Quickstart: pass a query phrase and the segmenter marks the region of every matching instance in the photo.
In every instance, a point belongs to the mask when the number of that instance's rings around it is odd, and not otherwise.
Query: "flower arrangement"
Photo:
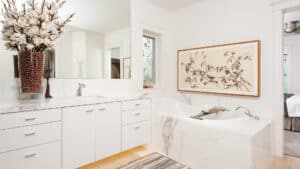
[[[53,48],[54,43],[64,31],[66,24],[70,22],[74,15],[73,13],[64,20],[60,20],[58,14],[58,10],[63,7],[66,2],[65,0],[39,0],[40,4],[33,0],[28,0],[24,3],[20,4],[22,5],[20,9],[17,8],[16,0],[2,0],[3,5],[2,12],[3,18],[1,21],[3,28],[2,32],[5,45],[8,50],[19,52],[19,70],[22,93],[29,94],[30,98],[36,94],[40,94],[42,91],[42,82],[44,71],[44,56],[43,52],[47,49]]]
[[[68,22],[70,22],[74,15],[73,13],[64,20],[60,20],[58,14],[58,10],[63,7],[66,1],[62,0],[42,0],[41,3],[38,3],[34,0],[29,0],[22,4],[22,9],[18,11],[16,4],[16,0],[6,0],[3,4],[2,14],[4,19],[1,21],[3,25],[3,40],[5,41],[5,45],[9,50],[16,51],[21,52],[19,51],[42,52],[49,48],[53,48],[54,43],[64,31],[64,28]]]

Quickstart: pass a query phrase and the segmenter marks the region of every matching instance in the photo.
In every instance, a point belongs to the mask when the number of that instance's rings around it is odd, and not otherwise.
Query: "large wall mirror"
[[[52,78],[63,79],[131,79],[131,45],[130,0],[67,0],[67,4],[60,13],[61,17],[65,16],[71,12],[75,12],[75,16],[63,34],[57,42],[54,49],[46,51],[45,55],[46,57],[45,69],[52,69]],[[14,78],[15,69],[14,66],[14,57],[12,56],[18,53],[7,51],[4,47],[1,34],[0,45],[0,69],[1,67],[0,75],[1,79]]]

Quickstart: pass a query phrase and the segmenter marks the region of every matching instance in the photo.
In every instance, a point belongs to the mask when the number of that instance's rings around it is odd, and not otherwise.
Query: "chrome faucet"
[[[82,93],[82,89],[87,87],[86,86],[84,83],[79,83],[79,86],[77,92],[77,96],[82,96],[83,94]]]
[[[251,113],[249,109],[243,106],[240,106],[235,109],[237,111],[241,109],[244,109],[245,110],[244,114],[251,118],[255,120],[260,120],[260,117]]]

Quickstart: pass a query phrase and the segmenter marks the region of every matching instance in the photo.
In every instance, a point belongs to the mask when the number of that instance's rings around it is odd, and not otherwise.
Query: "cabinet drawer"
[[[126,150],[142,145],[146,144],[150,142],[151,134],[150,123],[148,122],[141,122],[143,123],[139,123],[131,125],[130,125],[123,127],[123,151]]]
[[[16,113],[6,114],[1,114],[0,117],[0,129],[5,129],[19,127],[25,126],[38,124],[50,122],[59,121],[61,120],[61,110],[59,109],[46,109],[48,110],[33,111]]]
[[[142,109],[138,110],[135,110],[123,111],[123,125],[126,125],[139,122],[146,121],[150,119],[150,111],[149,111],[146,109],[142,110]]]
[[[101,115],[102,111],[104,113],[111,111],[116,111],[120,112],[121,110],[121,103],[119,102],[115,102],[113,103],[98,104],[96,105],[94,107],[96,113],[100,113]]]
[[[19,128],[5,130],[1,130],[0,133],[0,153],[19,149],[44,143],[46,143],[59,140],[61,139],[61,122],[55,122],[53,123],[43,124],[35,126],[31,126]]]
[[[124,101],[122,105],[122,110],[131,110],[144,109],[148,109],[152,108],[150,106],[150,100],[148,99],[144,99],[142,100],[138,100],[128,101]]]
[[[1,168],[10,169],[60,169],[61,163],[61,154],[60,150],[61,146],[60,142],[56,142],[47,144],[44,145],[36,146],[20,150],[2,154],[0,154],[0,160]]]

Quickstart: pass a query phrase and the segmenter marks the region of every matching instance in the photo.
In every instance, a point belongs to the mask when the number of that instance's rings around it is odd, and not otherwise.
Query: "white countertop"
[[[18,100],[4,101],[0,101],[0,114],[14,113],[18,112],[31,111],[47,109],[61,108],[68,107],[80,106],[98,104],[115,102],[119,102],[132,100],[143,99],[148,99],[150,98],[126,97],[111,97],[113,98],[103,97],[92,96],[90,97],[82,97],[60,98],[47,99],[35,100]]]

